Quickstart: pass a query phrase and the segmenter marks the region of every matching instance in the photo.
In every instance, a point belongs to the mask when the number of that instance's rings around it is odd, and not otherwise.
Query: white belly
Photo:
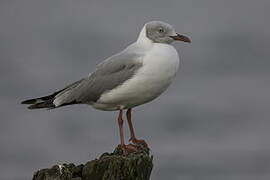
[[[105,110],[113,110],[131,108],[148,102],[158,97],[161,93],[165,91],[171,83],[178,69],[179,63],[179,58],[177,52],[173,46],[164,44],[155,44],[147,55],[143,59],[143,65],[132,78],[127,81],[123,84],[114,89],[103,94],[100,98],[96,103],[92,105],[95,108]]]

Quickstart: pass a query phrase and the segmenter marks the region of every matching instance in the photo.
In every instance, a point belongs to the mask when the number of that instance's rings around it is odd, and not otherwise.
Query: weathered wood
[[[70,164],[56,165],[48,169],[43,169],[38,171],[34,173],[33,180],[149,180],[153,166],[153,156],[149,156],[149,150],[140,146],[139,152],[133,153],[129,153],[128,155],[124,155],[119,145],[112,153],[105,153],[101,155],[99,159],[96,159],[88,162],[84,165],[75,166],[74,164]]]

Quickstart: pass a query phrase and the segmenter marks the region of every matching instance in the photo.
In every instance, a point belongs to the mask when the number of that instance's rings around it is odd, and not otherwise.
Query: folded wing
[[[56,92],[48,96],[28,100],[21,102],[24,104],[32,104],[27,108],[31,109],[44,108],[50,108],[48,109],[74,104],[88,104],[92,102],[96,102],[104,92],[111,90],[118,86],[122,84],[133,76],[138,70],[142,65],[142,56],[132,53],[119,53],[109,58],[97,66],[96,70],[87,77],[76,82],[59,91]]]

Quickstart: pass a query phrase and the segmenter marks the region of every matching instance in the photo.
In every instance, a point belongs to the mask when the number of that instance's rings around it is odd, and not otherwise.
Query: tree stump
[[[125,155],[119,145],[114,151],[113,153],[104,153],[97,159],[88,162],[84,165],[82,164],[77,166],[71,163],[72,164],[55,165],[50,168],[46,169],[41,169],[34,173],[33,180],[149,180],[153,166],[153,156],[149,156],[149,150],[141,146],[138,152]]]

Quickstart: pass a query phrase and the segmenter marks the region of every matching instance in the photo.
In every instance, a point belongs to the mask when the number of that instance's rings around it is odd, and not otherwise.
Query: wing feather
[[[111,90],[118,86],[122,84],[133,76],[138,70],[142,65],[142,56],[138,54],[132,53],[124,53],[122,52],[111,57],[101,63],[97,66],[96,70],[87,77],[83,79],[75,86],[71,86],[55,96],[55,99],[53,103],[57,106],[59,106],[73,102],[80,103],[87,103],[96,102],[104,92]]]

